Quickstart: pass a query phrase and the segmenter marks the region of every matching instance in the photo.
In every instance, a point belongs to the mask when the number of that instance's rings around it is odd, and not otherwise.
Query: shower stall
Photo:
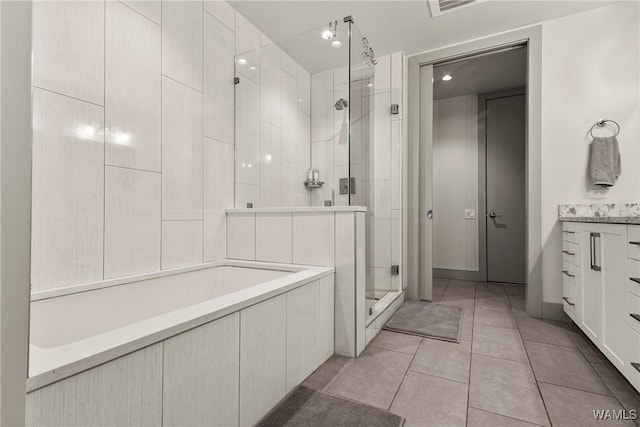
[[[392,209],[391,120],[390,54],[383,61],[382,78],[375,78],[379,62],[372,46],[351,17],[344,17],[282,41],[262,40],[260,44],[237,54],[236,60],[235,208],[257,207],[344,206],[363,206],[367,208],[365,224],[366,270],[365,286],[366,302],[364,306],[367,317],[376,313],[376,304],[388,295],[403,290],[399,276],[399,263],[392,265],[392,243],[396,242],[396,251],[401,252],[400,205],[395,216]]]

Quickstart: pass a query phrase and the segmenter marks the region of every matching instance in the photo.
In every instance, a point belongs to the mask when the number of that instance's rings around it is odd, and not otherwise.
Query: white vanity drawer
[[[563,262],[563,268],[562,272],[563,276],[563,284],[567,284],[572,285],[579,289],[581,285],[580,268],[572,263],[567,262]]]
[[[629,327],[627,329],[627,352],[628,350],[626,365],[624,375],[634,387],[640,392],[640,334],[633,329]]]
[[[628,257],[636,260],[640,260],[640,225],[628,225],[627,233],[628,237],[627,255]]]
[[[581,266],[581,247],[579,244],[569,241],[564,240],[563,243],[563,247],[562,251],[563,255],[563,261],[571,263],[577,266]]]
[[[628,312],[627,322],[628,326],[635,330],[636,332],[640,333],[640,297],[635,295],[631,293],[627,293],[627,314]]]
[[[564,311],[574,322],[578,322],[578,318],[577,314],[576,305],[578,298],[577,286],[567,281],[564,281],[563,286],[563,307]]]
[[[627,259],[627,271],[628,275],[627,288],[628,292],[640,297],[640,283],[637,281],[640,281],[640,261],[632,259]]]
[[[562,232],[563,236],[563,240],[579,244],[579,232],[578,223],[564,222],[563,224],[563,228]]]

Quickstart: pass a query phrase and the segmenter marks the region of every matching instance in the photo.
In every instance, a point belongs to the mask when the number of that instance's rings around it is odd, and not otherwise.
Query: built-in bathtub
[[[252,424],[332,354],[334,349],[334,268],[226,260],[204,265],[35,293],[31,305],[28,423],[33,425],[52,424],[83,424],[83,413],[102,414],[104,424],[188,424],[206,422],[212,424]],[[191,407],[180,400],[189,395],[189,404],[202,398],[202,404]]]

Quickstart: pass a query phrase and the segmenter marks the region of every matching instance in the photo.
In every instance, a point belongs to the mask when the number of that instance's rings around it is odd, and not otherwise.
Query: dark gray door
[[[525,95],[518,95],[486,100],[486,127],[487,223],[487,276],[489,281],[525,284],[525,240],[526,236],[525,203],[526,192],[525,177]]]

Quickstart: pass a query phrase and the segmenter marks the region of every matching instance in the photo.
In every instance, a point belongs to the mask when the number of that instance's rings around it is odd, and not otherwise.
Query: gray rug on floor
[[[463,315],[464,309],[460,307],[424,302],[414,302],[406,301],[389,320],[383,328],[385,330],[454,342],[459,342],[460,338]]]
[[[281,403],[256,425],[260,427],[292,426],[301,427],[328,426],[345,427],[359,426],[380,427],[401,427],[404,423],[404,419],[392,413],[370,406],[330,395],[322,392],[318,392],[303,386],[299,386]]]

